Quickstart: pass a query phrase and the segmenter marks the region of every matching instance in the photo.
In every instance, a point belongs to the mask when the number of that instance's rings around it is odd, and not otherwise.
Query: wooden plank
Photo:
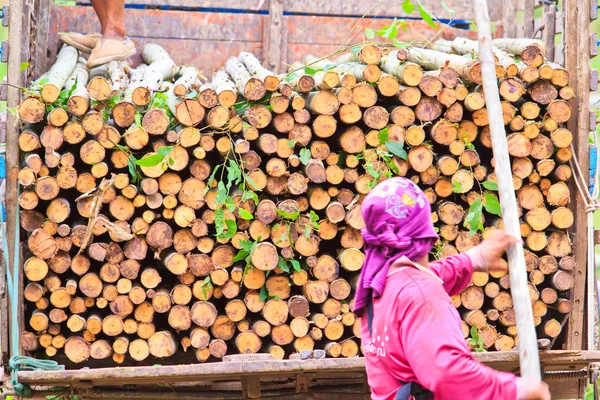
[[[550,60],[554,60],[555,44],[555,34],[556,12],[557,9],[555,4],[545,4],[543,8],[544,11],[543,16],[544,29],[542,32],[542,38],[546,48],[546,58]]]
[[[536,1],[534,0],[525,0],[524,3],[525,18],[524,21],[524,37],[529,38],[533,38],[534,30],[534,12]]]
[[[506,37],[508,38],[515,37],[516,31],[515,17],[517,8],[517,0],[506,0],[502,9],[502,21],[503,33],[502,37]]]
[[[246,14],[199,12],[154,10],[125,9],[125,23],[128,36],[139,37],[173,39],[195,39],[252,42],[260,42],[262,38],[262,24],[265,16],[255,14]],[[61,6],[59,10],[57,23],[59,31],[95,32],[99,31],[99,23],[92,7],[67,7]],[[171,55],[176,57],[176,53]]]
[[[565,0],[562,5],[565,12],[565,66],[570,75],[570,85],[575,88],[576,96],[570,101],[573,112],[567,126],[575,135],[575,139],[573,143],[582,171],[589,171],[589,144],[588,139],[590,122],[589,117],[589,76],[590,72],[589,63],[590,46],[589,35],[589,6],[581,7],[579,0]],[[575,259],[577,263],[574,273],[574,285],[571,291],[571,299],[573,304],[567,337],[567,349],[583,349],[585,310],[587,247],[587,214],[585,210],[585,204],[578,192],[574,190],[575,221],[573,238]]]
[[[364,357],[345,359],[297,360],[280,360],[257,362],[234,362],[166,366],[125,367],[55,371],[20,371],[18,375],[19,382],[35,385],[75,385],[82,382],[86,382],[95,386],[113,386],[126,384],[154,384],[159,380],[164,383],[173,382],[195,382],[205,380],[213,381],[239,379],[244,376],[260,376],[264,378],[280,376],[292,377],[305,373],[316,373],[320,378],[331,377],[340,377],[364,372]],[[576,370],[586,367],[589,363],[600,361],[600,351],[548,351],[540,353],[540,360],[546,371],[567,370]],[[472,353],[476,359],[498,370],[511,371],[518,369],[519,356],[517,351],[502,352]]]
[[[268,10],[269,4],[269,0],[263,2],[259,0],[237,0],[228,2],[224,2],[221,0],[204,0],[200,2],[196,0],[126,0],[124,4],[129,5],[156,7],[190,8],[197,9],[201,7],[204,9],[213,8],[223,10],[245,10],[249,11]],[[90,1],[79,1],[76,3],[89,5]]]
[[[515,20],[515,28],[514,37],[518,38],[519,37],[525,37],[525,22],[520,19],[523,18],[524,20],[525,10],[525,0],[517,0],[516,3],[515,14],[512,16]]]
[[[9,263],[8,268],[14,273],[21,277],[20,281],[22,282],[21,269],[14,263],[16,246],[15,239],[17,224],[17,177],[19,167],[18,126],[18,118],[12,113],[7,113],[6,163],[6,212],[7,216],[6,231],[9,249],[8,253]],[[8,57],[8,82],[10,86],[7,89],[7,107],[14,108],[19,104],[21,96],[19,88],[23,86],[23,75],[20,71],[20,65],[22,61],[22,54],[21,50],[24,46],[22,34],[29,30],[28,19],[24,16],[26,0],[11,1],[10,10],[9,43],[10,51]],[[11,299],[11,303],[17,302],[16,307],[17,313],[9,312],[10,322],[11,329],[18,329],[20,334],[24,322],[22,299]],[[11,343],[10,356],[22,354],[22,349],[19,343]]]
[[[403,11],[400,2],[395,2],[375,0],[347,1],[349,0],[297,0],[287,2],[285,12],[321,15],[364,16],[365,15],[374,16],[404,17],[408,16]],[[454,19],[473,19],[474,15],[472,7],[470,3],[459,0],[448,0],[446,3],[450,9],[455,10]],[[452,19],[452,17],[443,7],[439,1],[435,0],[426,0],[421,2],[426,9],[439,18],[448,19]],[[489,3],[491,20],[500,20],[502,17],[502,10],[503,2],[499,0],[491,0]],[[411,18],[416,15],[410,14]]]
[[[591,32],[593,33],[590,33],[589,41],[590,51],[590,57],[594,57],[598,55],[598,48],[597,41],[597,37],[595,32]]]
[[[564,31],[564,14],[562,10],[557,10],[556,15],[555,28],[555,32],[556,34],[563,33]]]
[[[295,0],[287,2],[284,12],[293,13],[324,15],[357,16],[368,15],[373,16],[406,17],[399,2],[395,5],[377,0],[348,1],[344,0]],[[141,6],[158,7],[189,8],[196,9],[200,8],[205,9],[215,8],[221,10],[229,10],[266,11],[270,9],[270,0],[237,0],[233,2],[224,2],[220,0],[205,0],[201,2],[194,0],[126,0],[126,4]],[[456,12],[453,19],[472,19],[474,15],[470,4],[457,0],[447,0],[447,5]],[[422,0],[423,6],[439,18],[452,19],[448,12],[442,7],[440,2],[436,0]],[[499,0],[491,0],[490,5],[490,15],[492,20],[499,20],[502,15],[503,2]],[[89,4],[89,2],[77,2],[81,4]]]
[[[265,38],[265,44],[263,48],[263,63],[267,68],[279,73],[283,72],[284,68],[282,62],[285,58],[284,52],[287,47],[287,34],[283,34],[287,29],[287,18],[283,17],[284,9],[284,0],[270,0],[269,16],[268,29],[266,30],[267,34]]]
[[[49,25],[50,13],[56,12],[57,7],[53,2],[49,2],[42,0],[36,0],[35,12],[36,24],[36,30],[35,51],[33,56],[35,60],[32,65],[33,69],[33,74],[36,78],[48,70],[47,65],[48,60],[47,58],[49,43]]]
[[[288,29],[288,43],[299,44],[335,45],[340,46],[345,43],[358,43],[362,41],[362,32],[360,28],[352,29],[359,23],[359,18],[316,16],[289,16]],[[399,30],[396,40],[407,42],[429,40],[435,36],[449,40],[459,36],[476,39],[476,32],[462,30],[450,27],[444,25],[441,32],[432,28],[422,21],[412,21],[407,21],[407,31]],[[360,21],[361,27],[369,27],[373,29],[378,29],[392,22],[388,19]]]
[[[590,0],[590,21],[596,20],[598,17],[598,1],[596,0]]]
[[[242,399],[251,399],[260,398],[261,394],[260,380],[253,377],[242,377],[241,381],[242,383]]]

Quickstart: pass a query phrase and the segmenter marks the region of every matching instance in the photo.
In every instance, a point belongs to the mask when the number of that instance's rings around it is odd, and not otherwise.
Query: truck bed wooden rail
[[[75,389],[112,388],[126,386],[130,388],[134,385],[141,387],[156,385],[158,381],[163,385],[186,383],[185,387],[178,385],[177,394],[178,398],[194,385],[201,387],[221,381],[240,381],[243,391],[260,395],[261,382],[266,389],[274,382],[279,384],[286,379],[296,379],[294,386],[296,391],[310,388],[310,382],[335,377],[330,383],[336,385],[336,379],[354,379],[355,382],[364,379],[364,358],[341,359],[242,361],[245,356],[232,356],[235,361],[201,364],[169,366],[125,367],[52,371],[42,371],[20,372],[18,376],[20,382],[35,386],[67,386]],[[600,351],[550,351],[540,353],[540,359],[545,377],[551,386],[553,398],[563,398],[584,391],[588,373],[582,371],[588,368],[590,363],[600,362]],[[501,352],[476,353],[475,358],[496,369],[509,372],[518,372],[519,366],[518,352]],[[365,393],[364,388],[354,388]],[[225,387],[217,385],[216,389]],[[139,397],[139,391],[134,392]]]

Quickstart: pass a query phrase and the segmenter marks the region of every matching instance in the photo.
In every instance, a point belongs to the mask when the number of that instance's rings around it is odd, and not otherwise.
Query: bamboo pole
[[[489,118],[489,123],[492,140],[492,146],[495,162],[495,172],[498,183],[500,201],[502,212],[505,232],[515,237],[520,237],[520,226],[516,199],[512,179],[506,134],[503,121],[501,117],[502,111],[495,72],[495,65],[492,48],[491,27],[488,9],[487,0],[473,0],[480,50],[479,56],[481,64],[484,92]],[[520,370],[523,378],[540,381],[541,377],[537,340],[532,310],[530,306],[531,300],[528,287],[523,245],[519,242],[508,249],[511,292],[513,299],[517,329],[519,336]]]

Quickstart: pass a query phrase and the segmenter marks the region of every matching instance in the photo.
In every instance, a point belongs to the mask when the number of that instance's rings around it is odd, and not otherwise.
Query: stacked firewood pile
[[[433,49],[360,46],[332,61],[309,56],[290,67],[290,72],[279,77],[262,67],[256,57],[246,52],[234,57],[207,82],[194,66],[178,67],[162,47],[147,44],[142,51],[146,64],[133,68],[117,61],[88,72],[74,48],[63,46],[53,67],[31,85],[17,111],[23,124],[19,142],[24,158],[20,173],[20,221],[28,247],[24,260],[26,319],[21,345],[28,351],[53,357],[62,352],[74,363],[107,358],[119,363],[171,357],[180,350],[195,354],[199,361],[222,358],[225,354],[270,352],[277,360],[301,351],[321,349],[329,357],[359,356],[360,321],[352,311],[354,289],[363,264],[361,200],[379,182],[394,175],[407,176],[426,190],[441,238],[431,257],[447,257],[468,250],[493,230],[502,228],[486,109],[475,41],[434,42]],[[562,127],[572,114],[567,101],[574,95],[564,68],[544,61],[542,45],[535,40],[495,40],[498,75],[515,187],[520,206],[534,314],[541,338],[557,339],[571,304],[568,299],[574,265],[567,229],[574,223],[568,206],[572,133]],[[508,275],[475,273],[472,285],[452,300],[462,314],[464,335],[474,350],[509,350],[518,344]]]

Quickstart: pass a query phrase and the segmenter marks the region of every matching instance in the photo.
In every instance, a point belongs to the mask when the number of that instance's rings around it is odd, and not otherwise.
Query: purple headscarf
[[[428,254],[438,239],[431,220],[431,207],[426,197],[419,187],[410,180],[402,177],[397,177],[385,181],[377,185],[365,198],[362,204],[362,213],[365,223],[365,227],[362,231],[365,244],[365,259],[355,297],[354,311],[361,310],[372,297],[380,297],[384,288],[389,267],[400,257],[404,256],[416,262]]]

